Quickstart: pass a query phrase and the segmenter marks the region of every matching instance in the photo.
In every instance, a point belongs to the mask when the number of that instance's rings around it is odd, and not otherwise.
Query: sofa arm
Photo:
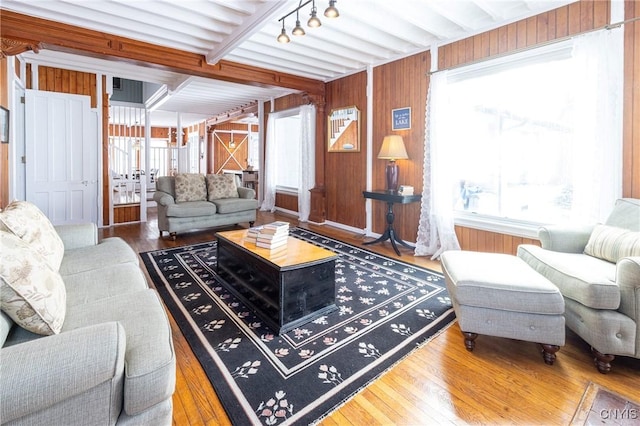
[[[168,206],[174,204],[175,204],[175,200],[173,196],[170,194],[162,191],[156,190],[153,196],[153,200],[155,201],[160,205],[164,206]]]
[[[255,198],[255,190],[251,188],[242,187],[237,188],[240,199],[241,198],[247,199],[251,199]]]
[[[571,227],[556,225],[549,225],[538,228],[538,237],[541,242],[541,246],[545,249],[559,252],[576,253],[583,253],[585,247],[595,225],[591,225],[580,227]]]
[[[0,417],[4,423],[29,415],[44,416],[48,413],[34,414],[72,398],[75,410],[63,410],[62,414],[55,408],[57,414],[53,423],[65,424],[80,423],[89,419],[97,423],[114,424],[121,410],[123,398],[123,381],[126,341],[124,328],[118,322],[107,322],[41,338],[1,349],[0,382]],[[96,414],[91,411],[93,406],[101,408],[98,412],[109,413],[110,419],[93,418]],[[87,395],[86,402],[82,397],[82,393]],[[105,410],[105,405],[109,406],[110,410]]]
[[[616,282],[620,288],[621,298],[620,306],[618,310],[631,318],[640,326],[640,255],[633,257],[626,257],[621,259],[617,262],[616,273]]]
[[[83,223],[79,224],[58,225],[54,228],[62,240],[64,245],[65,250],[69,250],[79,248],[96,245],[98,242],[98,234],[97,225],[93,223]]]

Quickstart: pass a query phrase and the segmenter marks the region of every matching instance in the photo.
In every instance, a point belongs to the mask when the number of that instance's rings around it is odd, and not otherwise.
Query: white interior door
[[[27,90],[25,102],[26,117],[25,142],[26,164],[26,199],[39,207],[55,225],[61,224],[87,222],[97,223],[98,169],[98,123],[97,112],[91,109],[90,97],[42,91]]]

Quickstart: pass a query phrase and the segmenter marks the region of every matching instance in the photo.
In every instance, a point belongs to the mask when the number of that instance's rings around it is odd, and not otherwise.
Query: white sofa
[[[567,326],[591,345],[596,366],[602,374],[611,370],[611,362],[616,355],[640,358],[640,199],[619,199],[605,224],[576,228],[553,226],[544,227],[539,230],[539,236],[542,246],[522,245],[518,247],[518,256],[559,288],[565,299],[565,317]]]
[[[172,395],[175,388],[176,362],[169,321],[157,292],[149,287],[138,263],[138,256],[125,241],[119,238],[106,238],[99,242],[96,225],[88,224],[52,227],[41,212],[27,202],[10,204],[0,215],[0,276],[2,303],[0,318],[0,419],[3,425],[114,425],[170,425],[172,421]]]

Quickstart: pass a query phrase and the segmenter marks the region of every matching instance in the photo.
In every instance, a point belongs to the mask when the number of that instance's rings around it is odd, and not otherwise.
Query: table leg
[[[397,255],[402,256],[396,243],[398,243],[408,248],[414,249],[413,247],[398,237],[393,227],[393,223],[395,219],[395,215],[393,211],[393,202],[387,202],[388,210],[386,216],[387,227],[384,232],[380,237],[373,241],[363,243],[364,245],[368,245],[386,241],[386,240],[390,240],[392,246]]]

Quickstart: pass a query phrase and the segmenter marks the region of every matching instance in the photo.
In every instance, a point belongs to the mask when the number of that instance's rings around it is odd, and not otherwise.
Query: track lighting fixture
[[[325,10],[324,15],[325,17],[330,18],[335,18],[339,17],[339,12],[335,6],[336,0],[330,0],[329,3],[329,7]]]
[[[311,11],[310,19],[308,20],[307,25],[312,28],[316,28],[321,26],[322,24],[320,20],[317,16],[317,10],[315,6],[315,0],[313,0],[313,5]]]
[[[300,11],[296,11],[296,25],[292,31],[292,34],[297,36],[301,36],[305,35],[305,32],[303,28],[301,27],[298,12]]]
[[[285,19],[295,12],[296,14],[296,24],[292,31],[292,34],[298,36],[305,36],[305,31],[300,23],[299,16],[299,10],[310,3],[312,4],[310,17],[306,25],[311,28],[316,28],[321,26],[323,24],[317,15],[317,9],[315,5],[315,0],[308,0],[303,3],[303,0],[300,0],[299,6],[279,19],[282,23],[282,28],[281,33],[277,36],[277,41],[281,43],[286,43],[291,42],[285,28]],[[335,18],[339,17],[339,13],[335,5],[338,0],[329,0],[329,5],[323,14],[329,18]]]
[[[280,34],[277,38],[277,41],[281,43],[289,43],[290,41],[290,39],[286,32],[286,30],[284,26],[284,19],[282,29]]]

